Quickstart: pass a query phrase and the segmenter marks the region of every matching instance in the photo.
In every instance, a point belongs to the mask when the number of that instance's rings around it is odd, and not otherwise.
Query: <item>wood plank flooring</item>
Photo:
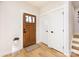
[[[4,56],[5,57],[66,57],[64,54],[54,49],[48,48],[48,46],[43,43],[39,43],[39,45],[38,43],[39,47],[35,49],[34,49],[31,51],[27,51],[25,48],[21,50],[16,52],[16,53],[9,54]],[[26,48],[27,48],[27,47],[26,46]]]

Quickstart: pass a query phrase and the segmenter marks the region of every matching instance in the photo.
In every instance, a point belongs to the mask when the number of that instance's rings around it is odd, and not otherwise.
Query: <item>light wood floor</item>
[[[27,51],[26,48],[28,47],[21,49],[22,50],[15,52],[17,53],[13,53],[3,56],[6,57],[66,57],[64,54],[54,49],[48,48],[48,46],[47,45],[43,43],[39,43],[39,45],[38,43],[39,47],[31,51]],[[78,55],[74,53],[73,54],[72,52],[71,57],[79,57],[79,55]]]
[[[16,52],[16,53],[6,55],[3,57],[66,57],[64,54],[54,49],[48,48],[47,45],[44,44],[44,43],[40,43],[37,45],[41,46],[31,51],[27,51],[25,48],[21,50]]]

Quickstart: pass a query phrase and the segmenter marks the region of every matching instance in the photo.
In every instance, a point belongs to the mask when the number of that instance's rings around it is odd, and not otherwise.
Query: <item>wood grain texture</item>
[[[79,35],[74,35],[74,38],[79,38]]]
[[[21,49],[21,50],[14,53],[11,53],[11,54],[5,55],[4,57],[66,57],[64,54],[52,48],[50,48],[45,44],[44,43],[39,43],[38,45],[40,46],[40,47],[33,50],[32,51],[27,51],[27,50],[25,50],[25,48]],[[71,53],[71,56],[70,57],[79,57],[79,55],[75,53]],[[26,47],[27,48],[27,47]]]
[[[57,50],[49,48],[46,44],[42,43],[37,44],[39,45],[39,48],[37,48],[31,51],[27,51],[25,48],[21,50],[16,52],[17,53],[5,55],[5,57],[67,57],[62,53],[57,51]],[[27,47],[26,46],[26,48],[27,48]]]
[[[79,57],[79,55],[75,53],[72,52],[71,55],[71,57]]]
[[[79,47],[73,46],[72,45],[72,49],[74,49],[79,50]]]
[[[72,41],[72,43],[74,43],[79,44],[79,42],[76,41]]]
[[[32,45],[36,43],[36,16],[31,14],[25,13],[23,15],[23,48],[27,47],[28,46]],[[30,24],[30,22],[26,22],[26,18],[27,20],[26,16],[30,16],[32,21]],[[33,18],[31,17],[34,17],[35,22],[33,24]],[[28,20],[30,20],[29,18]]]

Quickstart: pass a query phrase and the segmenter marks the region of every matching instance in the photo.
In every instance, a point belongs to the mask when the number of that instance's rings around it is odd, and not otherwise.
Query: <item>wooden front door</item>
[[[24,13],[23,16],[23,46],[24,48],[28,46],[32,45],[36,43],[36,16],[30,14]]]

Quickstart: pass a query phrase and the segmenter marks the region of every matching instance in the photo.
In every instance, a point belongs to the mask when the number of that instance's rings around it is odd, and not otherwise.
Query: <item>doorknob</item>
[[[45,31],[48,32],[48,31],[49,30]]]
[[[24,30],[25,32],[25,29]]]
[[[23,33],[26,33],[24,30]]]
[[[53,33],[53,31],[50,32]]]

